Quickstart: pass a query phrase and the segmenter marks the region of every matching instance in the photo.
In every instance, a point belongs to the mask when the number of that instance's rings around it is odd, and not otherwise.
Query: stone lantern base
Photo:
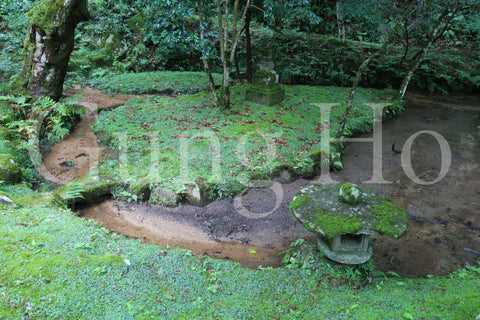
[[[346,264],[359,264],[367,262],[371,257],[373,252],[373,248],[369,242],[369,235],[365,234],[343,234],[331,239],[329,239],[319,236],[317,243],[319,250],[325,253],[325,256],[332,260]]]

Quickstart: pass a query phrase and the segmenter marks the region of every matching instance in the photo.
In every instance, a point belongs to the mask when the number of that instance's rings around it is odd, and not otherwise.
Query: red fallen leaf
[[[165,256],[166,256],[168,252],[166,249],[165,251],[164,251],[158,255]]]
[[[313,292],[309,294],[313,297],[314,297],[317,295]]]

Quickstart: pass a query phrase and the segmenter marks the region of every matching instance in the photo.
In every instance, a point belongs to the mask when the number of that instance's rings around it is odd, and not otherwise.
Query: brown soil
[[[114,201],[109,201],[79,210],[79,215],[95,220],[112,231],[140,239],[145,242],[164,246],[175,247],[179,246],[191,250],[194,254],[204,255],[223,260],[231,260],[252,268],[263,267],[275,267],[280,266],[282,257],[277,254],[286,250],[293,241],[299,238],[314,240],[314,235],[305,230],[294,218],[287,208],[296,191],[308,185],[309,181],[305,180],[298,180],[293,183],[282,185],[284,192],[284,198],[279,208],[271,214],[265,214],[272,210],[276,201],[275,194],[268,189],[252,189],[241,197],[243,206],[251,212],[250,216],[241,215],[235,207],[234,200],[217,200],[204,207],[198,207],[187,205],[171,208],[154,205],[148,206],[141,204],[130,204]]]
[[[447,101],[443,99],[432,99],[419,95],[409,95],[407,111],[404,116],[383,126],[384,137],[383,146],[384,178],[395,182],[387,185],[362,185],[390,196],[408,211],[410,222],[407,235],[399,240],[377,237],[372,240],[377,268],[384,271],[391,270],[403,276],[416,277],[431,274],[444,274],[469,264],[476,264],[479,259],[474,252],[480,252],[480,178],[478,136],[476,126],[480,124],[478,99]],[[315,236],[304,229],[292,216],[287,207],[296,191],[314,182],[301,179],[289,184],[282,184],[283,199],[279,207],[271,212],[277,200],[276,194],[269,189],[251,189],[241,197],[244,208],[252,212],[248,215],[238,208],[238,203],[233,200],[218,200],[204,207],[182,206],[171,208],[154,205],[128,204],[112,200],[79,210],[80,215],[96,220],[112,231],[141,239],[146,242],[190,249],[196,254],[205,254],[215,258],[235,261],[251,268],[282,265],[278,253],[287,249],[290,243],[299,237],[314,241]],[[92,110],[90,117],[80,124],[73,134],[54,148],[46,159],[47,165],[54,174],[65,182],[82,177],[91,169],[92,159],[98,159],[96,138],[90,128],[97,108],[107,108],[122,104],[131,97],[112,98],[94,90],[81,90],[73,93],[82,93],[85,97],[80,101]],[[400,155],[391,152],[391,144],[396,141],[398,150],[409,136],[420,130],[436,130],[446,137],[452,150],[452,165],[448,174],[441,182],[430,186],[417,185],[408,179],[401,170]],[[372,167],[372,143],[349,143],[343,158],[345,169],[331,176],[340,182],[350,181],[359,184],[371,178]],[[412,149],[413,158],[412,162],[417,175],[423,179],[434,179],[438,172],[439,163],[438,144],[427,135],[418,136]],[[76,165],[71,168],[60,167],[61,162],[72,160]],[[84,152],[90,157],[75,157]]]
[[[467,265],[477,265],[480,259],[476,253],[480,252],[480,162],[479,133],[477,127],[480,123],[480,99],[475,97],[428,98],[422,95],[408,94],[407,99],[407,108],[404,115],[396,120],[383,124],[383,168],[384,178],[393,182],[392,184],[361,184],[372,177],[372,143],[351,143],[346,146],[343,158],[345,169],[332,176],[341,181],[349,180],[387,195],[391,197],[407,210],[410,218],[408,232],[403,238],[397,240],[379,236],[373,240],[374,248],[373,258],[380,270],[392,270],[404,276],[418,277],[430,274],[441,275],[451,272]],[[410,180],[403,172],[401,164],[401,155],[391,151],[392,144],[396,141],[396,149],[401,149],[403,142],[419,130],[431,130],[440,133],[446,140],[451,148],[452,162],[447,175],[438,183],[431,185],[419,185]],[[433,181],[439,173],[441,155],[437,141],[428,135],[419,135],[412,147],[412,166],[417,176],[426,181]]]
[[[46,178],[60,185],[66,184],[74,180],[84,178],[88,172],[92,171],[95,165],[100,159],[101,155],[96,136],[91,128],[100,109],[107,109],[117,107],[124,104],[126,101],[139,96],[125,95],[111,97],[98,90],[90,89],[71,89],[67,91],[67,95],[72,96],[78,94],[84,96],[78,100],[78,103],[86,107],[88,111],[87,117],[82,119],[77,125],[72,133],[64,139],[52,147],[41,151],[45,154],[43,163],[48,173]]]

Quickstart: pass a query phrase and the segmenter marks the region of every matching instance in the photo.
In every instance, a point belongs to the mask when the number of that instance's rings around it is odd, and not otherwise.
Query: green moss
[[[132,194],[136,195],[138,200],[145,201],[147,201],[151,190],[150,189],[149,183],[147,182],[143,179],[140,180],[140,181],[130,187],[130,190]]]
[[[10,131],[6,127],[0,126],[0,139],[5,138],[6,138],[10,135]]]
[[[46,32],[48,34],[52,33],[55,27],[56,27],[52,21],[54,21],[56,16],[60,10],[64,7],[64,0],[45,0],[36,5],[28,14],[28,18],[29,24],[36,25]]]
[[[303,196],[297,196],[290,204],[289,209],[290,207],[290,211],[292,211],[298,208],[308,205],[310,202],[311,201],[309,197]]]
[[[9,194],[5,192],[1,191],[0,190],[0,195],[1,195],[12,201],[12,203],[9,203],[8,199],[5,203],[8,207],[9,206],[13,205],[14,206],[18,204],[13,200],[13,197]],[[0,201],[0,206],[2,205],[2,201]]]
[[[137,14],[127,20],[126,23],[130,29],[131,27],[131,29],[136,32],[140,32],[145,26],[147,19],[147,18],[145,15],[140,13],[141,14]]]
[[[382,196],[378,204],[373,205],[372,209],[367,215],[375,219],[373,225],[374,229],[380,233],[394,238],[398,238],[402,236],[406,233],[407,229],[407,225],[408,219],[406,212],[399,205],[389,198]]]
[[[0,278],[2,297],[0,301],[0,317],[11,319],[30,318],[64,318],[79,319],[106,318],[110,319],[133,318],[137,319],[180,318],[226,318],[251,319],[253,314],[260,314],[265,318],[276,318],[280,314],[290,318],[323,319],[344,312],[361,319],[400,319],[404,318],[435,319],[441,316],[446,319],[474,319],[478,313],[479,267],[471,266],[447,276],[418,279],[377,277],[372,264],[355,267],[333,265],[324,259],[316,259],[318,252],[314,246],[296,252],[288,251],[288,261],[299,267],[250,269],[231,262],[195,256],[189,250],[167,249],[112,233],[92,221],[76,217],[72,211],[55,208],[36,207],[0,211]],[[367,276],[370,280],[358,291],[358,286]],[[359,273],[366,275],[361,280]],[[331,281],[332,278],[346,281]],[[302,242],[296,241],[298,247]]]
[[[253,75],[253,83],[256,84],[263,86],[272,87],[276,87],[278,86],[278,82],[276,80],[277,74],[274,72],[262,70],[257,70]]]
[[[339,192],[339,196],[340,200],[348,203],[353,204],[357,203],[361,200],[362,190],[361,188],[354,184],[350,183],[344,183],[340,188]]]
[[[313,160],[314,164],[314,170],[318,172],[322,167],[327,166],[329,165],[330,161],[330,156],[328,152],[326,150],[322,149],[315,149],[309,152],[309,157]]]
[[[282,178],[282,174],[285,172],[288,172],[289,177],[285,178],[285,181],[281,181],[279,182],[286,183],[290,182],[296,178],[297,178],[297,174],[295,170],[291,164],[283,164],[276,166],[272,171],[271,176],[275,178],[279,177]]]
[[[31,9],[28,14],[28,24],[37,26],[48,34],[52,34],[55,30],[55,28],[64,23],[70,23],[74,24],[78,22],[73,20],[78,19],[78,18],[83,19],[88,16],[88,11],[85,0],[84,6],[76,6],[74,11],[71,16],[65,12],[66,6],[64,0],[45,0],[39,2],[36,6]],[[66,17],[68,17],[69,21],[65,21]]]
[[[362,220],[357,217],[352,216],[348,216],[340,214],[334,214],[327,212],[320,212],[315,215],[314,222],[319,228],[323,230],[326,237],[329,238],[333,238],[339,235],[347,233],[354,233],[359,231],[363,226]]]
[[[102,77],[95,80],[101,90],[106,91],[110,93],[141,94],[147,93],[152,94],[187,93],[195,93],[209,88],[208,78],[204,72],[181,72],[163,71],[161,72],[152,72],[130,73]],[[221,83],[222,75],[214,73],[213,76],[215,83]]]
[[[88,182],[84,184],[84,190],[82,193],[85,201],[89,202],[93,202],[97,201],[103,197],[111,195],[112,189],[119,185],[119,182],[111,181],[102,180],[96,181]]]
[[[117,152],[120,147],[117,131],[120,126],[128,137],[125,147],[128,160],[124,165],[124,173],[136,181],[142,177],[148,177],[150,183],[177,193],[187,184],[200,175],[218,185],[218,195],[232,194],[233,189],[226,190],[227,184],[222,181],[238,181],[242,178],[263,178],[264,174],[274,168],[285,164],[295,168],[295,172],[303,176],[311,177],[320,169],[321,153],[328,169],[330,156],[321,147],[320,135],[316,131],[316,125],[321,117],[319,108],[311,104],[339,100],[348,93],[348,88],[295,86],[285,88],[287,97],[281,106],[274,108],[245,101],[244,90],[246,86],[233,86],[232,91],[232,110],[223,110],[211,106],[211,93],[203,92],[193,95],[184,95],[176,97],[151,97],[147,99],[134,99],[113,110],[102,112],[93,127],[100,141]],[[129,74],[114,77],[115,81],[109,82],[109,87],[117,83],[117,89],[122,84],[125,91],[145,90],[162,81],[164,75],[172,76],[167,80],[171,83],[183,80],[184,73],[151,73]],[[355,105],[365,117],[372,112],[368,107],[361,107],[361,103],[388,98],[390,91],[367,90],[359,88]],[[100,175],[112,180],[119,179],[119,167],[120,159],[115,154],[109,159],[104,159],[100,165]],[[180,175],[180,166],[178,160],[181,155],[182,138],[188,148],[188,158],[184,159],[184,163],[188,164],[188,178]],[[340,107],[332,110],[331,132],[337,132],[338,123],[334,120],[341,116],[344,110]],[[158,163],[152,164],[152,143],[158,135]],[[216,183],[212,177],[221,175],[222,183]],[[219,149],[211,147],[218,142],[222,145]],[[219,171],[214,172],[214,163],[218,163]],[[316,150],[311,153],[317,164],[308,155],[311,150]],[[260,174],[251,174],[260,168]],[[356,125],[354,118],[351,125]]]
[[[22,177],[22,173],[21,169],[17,164],[13,156],[9,154],[0,154],[0,180],[9,183],[15,183],[21,181]]]
[[[97,177],[86,177],[86,178],[74,181],[69,184],[59,188],[54,193],[66,200],[68,205],[72,205],[78,202],[97,202],[103,198],[107,196],[111,195],[113,189],[121,184],[115,181],[107,180],[102,179]],[[61,202],[57,203],[61,206]],[[56,201],[52,202],[56,204]]]

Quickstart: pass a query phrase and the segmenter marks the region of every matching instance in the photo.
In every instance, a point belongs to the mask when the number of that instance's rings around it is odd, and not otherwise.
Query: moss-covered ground
[[[310,245],[298,240],[285,255],[286,267],[249,269],[238,264],[193,255],[190,251],[160,247],[110,232],[93,221],[78,217],[70,210],[53,206],[50,193],[42,194],[31,190],[27,184],[10,185],[0,181],[0,192],[14,200],[18,207],[0,206],[0,319],[46,318],[51,319],[233,319],[473,319],[479,314],[480,266],[473,266],[444,277],[429,277],[425,279],[407,279],[376,272],[372,261],[356,267],[340,266],[328,261]],[[142,181],[173,188],[181,188],[184,181],[200,176],[212,181],[219,178],[223,185],[217,185],[215,197],[233,191],[229,179],[237,182],[254,177],[268,177],[276,168],[293,169],[297,174],[306,176],[316,169],[317,155],[325,153],[319,147],[319,135],[330,127],[320,116],[319,108],[311,103],[339,103],[332,110],[331,131],[336,131],[348,88],[295,86],[286,88],[287,99],[281,106],[269,107],[244,102],[242,86],[233,88],[233,109],[223,110],[211,107],[210,95],[204,92],[192,95],[132,100],[123,107],[102,113],[95,127],[100,139],[111,148],[99,167],[101,175],[132,183]],[[363,103],[388,101],[393,92],[361,89],[358,94],[348,133],[370,131],[372,123],[371,112]],[[0,142],[0,150],[13,152],[18,141],[5,137]],[[387,111],[389,115],[401,112],[401,105],[397,102]],[[333,149],[330,165],[340,161],[339,150]]]
[[[433,277],[429,279],[408,279],[375,277],[372,284],[362,281],[372,264],[357,268],[344,268],[323,261],[315,268],[297,266],[286,268],[252,270],[233,263],[193,255],[188,250],[170,249],[148,244],[110,232],[92,221],[77,217],[69,210],[39,206],[14,209],[3,207],[0,211],[0,319],[38,318],[59,319],[142,319],[163,318],[182,319],[207,318],[214,319],[467,319],[472,319],[479,313],[478,294],[480,287],[480,267],[459,271],[449,277]],[[292,254],[288,258],[293,263],[301,261],[298,255]]]
[[[350,89],[337,87],[286,86],[286,99],[277,106],[266,106],[244,101],[244,86],[234,86],[232,90],[233,107],[229,110],[213,107],[210,92],[174,97],[154,97],[132,100],[122,107],[101,113],[94,127],[100,141],[114,150],[106,155],[100,166],[101,175],[106,178],[133,184],[141,179],[147,183],[180,192],[186,184],[200,177],[205,179],[211,188],[213,197],[236,194],[240,191],[239,184],[245,184],[248,179],[265,179],[277,174],[276,168],[288,166],[295,175],[311,178],[320,166],[317,158],[309,155],[321,149],[321,136],[330,130],[330,136],[334,136],[345,107],[345,100]],[[385,108],[387,116],[400,113],[403,106],[401,102],[393,100],[394,90],[379,90],[359,89],[347,128],[347,134],[371,131],[373,122],[372,109],[367,103],[393,102],[391,106]],[[341,168],[340,149],[332,145],[331,155],[324,160],[333,167]],[[331,120],[322,118],[319,103],[337,104],[331,108]]]
[[[209,87],[208,78],[204,72],[184,72],[162,71],[160,72],[146,72],[136,73],[114,74],[105,75],[94,79],[91,84],[97,86],[101,90],[113,94],[167,94],[190,93],[195,93],[202,90],[207,90]],[[212,74],[215,83],[221,83],[222,75],[218,74]]]

